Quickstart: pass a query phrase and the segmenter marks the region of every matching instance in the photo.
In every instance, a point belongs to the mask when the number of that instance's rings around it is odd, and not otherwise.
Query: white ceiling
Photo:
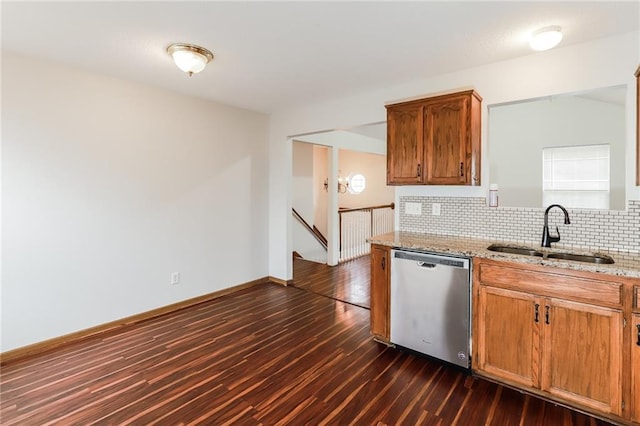
[[[141,82],[232,105],[268,113],[293,106],[380,88],[533,53],[527,46],[527,34],[543,26],[561,25],[564,33],[563,46],[639,30],[640,1],[623,2],[503,2],[319,2],[51,2],[2,2],[2,49],[61,62],[124,79]],[[173,42],[188,42],[201,45],[213,51],[216,59],[201,73],[190,78],[175,67],[165,49]]]

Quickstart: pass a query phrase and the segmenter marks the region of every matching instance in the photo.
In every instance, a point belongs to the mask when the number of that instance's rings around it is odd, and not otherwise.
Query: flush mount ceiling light
[[[550,27],[545,27],[533,33],[531,38],[530,43],[531,48],[537,51],[541,51],[548,50],[558,45],[562,39],[562,34],[560,26],[548,26]]]
[[[202,47],[190,44],[180,43],[175,43],[168,46],[167,51],[172,57],[177,67],[188,74],[190,76],[203,70],[208,62],[210,62],[213,58],[212,52]]]

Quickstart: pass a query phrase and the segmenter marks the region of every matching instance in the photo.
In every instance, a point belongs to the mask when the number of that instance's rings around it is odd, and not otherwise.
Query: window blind
[[[610,153],[609,144],[599,144],[597,145],[589,145],[543,148],[543,205],[547,206],[554,203],[560,203],[566,207],[575,208],[609,209],[610,193]]]

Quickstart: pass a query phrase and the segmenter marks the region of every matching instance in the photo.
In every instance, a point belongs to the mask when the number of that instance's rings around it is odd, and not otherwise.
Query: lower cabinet
[[[370,331],[374,337],[385,342],[389,342],[390,336],[390,249],[383,246],[372,245],[371,250],[371,271],[370,304]]]
[[[621,414],[623,335],[623,311],[559,299],[544,299],[544,323],[541,327],[543,340],[542,347],[542,364],[541,389],[567,401],[571,401],[604,413]]]
[[[632,420],[635,422],[640,423],[640,313],[632,314],[632,330],[631,367],[632,365],[631,371],[632,387],[631,391],[632,397]],[[640,299],[638,299],[636,303],[640,304]]]
[[[473,368],[477,373],[593,412],[623,417],[623,388],[624,318],[622,300],[622,284],[592,279],[584,273],[580,274],[542,267],[522,268],[516,264],[477,259],[474,265],[474,313],[475,353]],[[640,407],[636,399],[640,392],[636,371],[634,398],[636,402],[635,407]],[[639,346],[632,365],[640,365]]]
[[[475,304],[478,311],[478,328],[475,342],[478,351],[476,369],[486,372],[514,383],[530,387],[539,387],[539,350],[540,338],[536,319],[539,315],[534,296],[521,292],[486,286],[481,286],[479,292],[479,303]]]

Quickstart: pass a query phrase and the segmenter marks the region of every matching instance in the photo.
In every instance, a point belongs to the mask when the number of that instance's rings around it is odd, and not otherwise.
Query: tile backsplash
[[[497,241],[540,245],[544,220],[544,208],[488,207],[484,197],[473,198],[418,196],[401,196],[399,200],[399,230],[403,231],[483,238]],[[549,226],[554,236],[556,226],[560,229],[561,241],[552,245],[556,247],[575,248],[589,250],[610,249],[636,253],[640,253],[640,200],[631,200],[626,211],[568,209],[571,221],[571,225],[564,225],[564,216],[559,208],[552,209],[549,214]],[[406,203],[422,203],[422,215],[409,215],[405,213]],[[431,215],[434,202],[440,204],[440,215]]]

